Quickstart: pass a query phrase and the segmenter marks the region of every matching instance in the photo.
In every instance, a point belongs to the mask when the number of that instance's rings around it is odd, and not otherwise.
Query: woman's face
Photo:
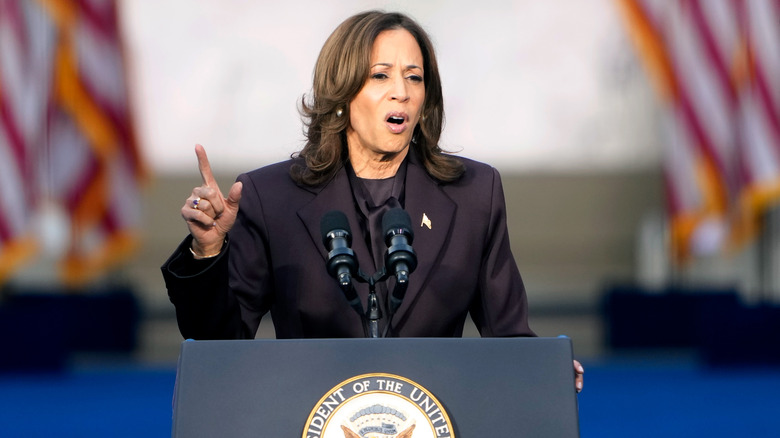
[[[413,36],[406,29],[395,29],[381,32],[374,42],[371,55],[369,77],[360,91],[349,104],[350,125],[347,129],[347,140],[351,158],[357,153],[368,159],[391,159],[403,151],[410,143],[412,135],[421,115],[421,110],[425,96],[423,58],[419,45]]]

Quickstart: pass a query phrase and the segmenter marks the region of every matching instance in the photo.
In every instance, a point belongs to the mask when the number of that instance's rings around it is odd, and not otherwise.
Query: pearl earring
[[[336,116],[340,118],[341,117],[342,117],[344,112],[343,108],[338,108],[336,112]]]

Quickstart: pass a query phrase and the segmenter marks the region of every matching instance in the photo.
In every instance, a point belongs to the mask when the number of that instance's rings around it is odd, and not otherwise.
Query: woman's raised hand
[[[202,258],[216,255],[220,252],[226,235],[235,222],[241,197],[242,183],[238,182],[233,184],[226,199],[222,194],[214,177],[204,148],[200,145],[196,145],[195,149],[203,185],[194,188],[191,195],[186,201],[181,210],[182,216],[185,220],[193,239],[191,248],[196,258]]]

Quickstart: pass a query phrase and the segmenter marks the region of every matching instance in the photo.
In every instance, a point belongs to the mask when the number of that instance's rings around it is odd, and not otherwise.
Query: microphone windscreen
[[[392,208],[385,213],[382,219],[382,226],[385,236],[391,229],[402,229],[406,232],[408,232],[410,240],[413,239],[414,235],[412,229],[410,216],[406,211],[400,208]]]
[[[343,212],[336,210],[332,210],[324,215],[321,220],[321,235],[324,243],[327,245],[327,234],[334,230],[344,230],[351,234],[351,232],[348,220],[346,216]]]

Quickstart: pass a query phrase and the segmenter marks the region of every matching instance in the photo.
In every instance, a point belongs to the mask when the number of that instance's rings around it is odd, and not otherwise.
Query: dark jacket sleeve
[[[490,212],[487,233],[479,270],[479,292],[470,309],[470,313],[482,336],[535,336],[528,323],[528,307],[526,293],[522,279],[511,251],[507,225],[505,198],[500,176],[494,168],[490,195]]]
[[[242,332],[238,304],[228,286],[228,262],[231,242],[226,241],[220,254],[213,259],[195,260],[189,250],[193,238],[189,235],[164,264],[161,268],[170,300],[175,306],[178,325],[183,337],[187,339],[232,339],[246,337]]]

